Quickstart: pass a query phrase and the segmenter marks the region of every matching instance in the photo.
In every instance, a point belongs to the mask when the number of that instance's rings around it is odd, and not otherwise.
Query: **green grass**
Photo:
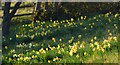
[[[69,20],[70,25],[66,22],[64,22],[63,23],[64,19],[61,24],[61,21],[58,22],[56,20],[54,24],[53,20],[52,22],[48,21],[44,23],[45,22],[39,22],[34,24],[34,28],[31,27],[33,26],[27,26],[31,24],[31,21],[24,20],[26,21],[21,23],[20,23],[16,25],[17,21],[16,23],[14,22],[11,24],[10,31],[9,39],[8,40],[4,41],[4,37],[3,40],[3,62],[6,63],[6,62],[9,63],[9,62],[13,63],[20,62],[24,63],[26,61],[22,60],[20,61],[16,60],[21,58],[20,57],[13,57],[14,54],[19,54],[23,53],[23,57],[22,58],[24,59],[27,57],[32,57],[33,55],[37,57],[29,60],[27,63],[36,63],[41,62],[45,63],[49,61],[51,62],[66,63],[105,63],[118,63],[118,45],[119,41],[115,41],[115,39],[109,40],[109,37],[114,38],[114,37],[119,38],[118,35],[118,28],[115,27],[118,27],[119,18],[112,14],[109,14],[108,18],[107,16],[106,18],[105,14],[100,14],[93,17],[89,18],[88,18],[85,20],[81,20],[73,21]],[[110,45],[111,45],[110,48],[105,48],[105,50],[104,54],[100,48],[100,51],[97,50],[93,52],[93,48],[97,48],[97,46],[95,46],[92,48],[90,47],[90,43],[94,45],[95,42],[98,42],[101,47],[102,48],[103,48],[103,44],[102,44],[105,39],[109,41]],[[71,57],[69,53],[71,52],[72,48],[69,47],[72,46],[73,46],[73,49],[75,49],[74,46],[78,45],[77,49],[77,52],[73,53],[73,54]],[[16,47],[17,45],[25,43],[27,47],[21,48]],[[42,53],[42,51],[38,53],[38,52],[42,47],[46,53]],[[15,53],[10,53],[11,50],[15,49]],[[33,46],[30,48],[29,46],[30,42]],[[58,57],[58,60],[56,61],[53,60],[56,58]],[[57,48],[59,43],[60,47],[58,50]],[[83,43],[84,48],[80,48]],[[79,56],[79,58],[76,58],[77,53]],[[78,38],[79,35],[81,35],[81,38]],[[5,47],[6,46],[9,48],[5,49]],[[52,38],[55,38],[55,40],[52,40]],[[91,39],[93,39],[93,42],[91,42]],[[5,43],[7,42],[5,41],[9,41],[9,43]],[[62,39],[62,41],[58,41],[61,39]],[[31,33],[30,30],[33,30]],[[45,49],[48,48],[48,51]],[[10,39],[11,37],[12,39],[11,41]],[[78,40],[80,43],[78,44]],[[70,42],[68,41],[73,40]],[[111,20],[111,21],[109,20],[110,18]],[[82,24],[82,25],[79,24],[83,23]],[[93,28],[90,27],[93,26]],[[97,37],[97,39],[94,38]],[[35,50],[35,52],[32,51]],[[111,33],[112,35],[109,34]],[[11,58],[12,60],[9,59]],[[60,25],[60,29],[59,27]],[[107,42],[106,44],[108,44]],[[64,47],[63,45],[64,43]],[[49,46],[50,44],[50,48]],[[86,52],[86,56],[85,54]],[[109,30],[111,31],[108,31]],[[22,35],[24,36],[21,36]],[[55,41],[57,42],[54,42]]]

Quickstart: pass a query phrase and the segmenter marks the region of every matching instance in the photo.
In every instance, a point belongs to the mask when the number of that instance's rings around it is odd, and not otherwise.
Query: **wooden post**
[[[34,27],[34,23],[35,13],[35,7],[36,3],[34,3],[33,12],[32,18],[33,16],[32,23],[32,27]]]

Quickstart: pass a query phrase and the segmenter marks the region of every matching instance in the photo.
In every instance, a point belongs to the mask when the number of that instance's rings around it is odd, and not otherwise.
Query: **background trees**
[[[92,3],[82,2],[68,2],[70,3],[66,2],[49,2],[45,3],[40,3],[42,4],[40,5],[44,5],[46,11],[40,12],[45,14],[41,15],[38,14],[39,18],[39,20],[48,20],[52,18],[53,20],[57,20],[57,19],[61,20],[64,19],[68,19],[72,17],[75,18],[82,16],[80,15],[85,15],[90,16],[94,14],[94,13],[103,14],[107,13],[108,12],[116,13],[120,10],[118,9],[120,5],[120,3],[118,2],[114,3],[110,3],[109,1],[109,3],[105,2],[98,3],[96,2]],[[44,6],[42,6],[40,6],[42,7]]]
[[[90,16],[94,15],[94,13],[104,14],[105,13],[110,12],[115,13],[119,11],[119,7],[120,5],[119,1],[118,3],[89,3],[85,2],[87,3],[79,2],[69,2],[71,3],[65,2],[37,2],[34,9],[36,10],[34,11],[38,13],[37,14],[37,15],[33,16],[35,17],[34,19],[34,23],[37,20],[43,21],[47,21],[51,19],[53,20],[57,20],[70,19],[71,17],[75,19],[79,18],[81,15],[85,15],[89,17]],[[19,7],[21,3],[22,2],[17,2],[14,7],[11,13],[10,10],[10,6],[11,2],[6,2],[4,6],[4,10],[3,21],[2,27],[3,35],[6,36],[9,34],[10,21],[11,19],[14,15]],[[36,13],[34,13],[35,15]]]

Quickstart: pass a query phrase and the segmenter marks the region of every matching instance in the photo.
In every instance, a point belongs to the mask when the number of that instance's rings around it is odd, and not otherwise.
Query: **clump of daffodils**
[[[70,50],[69,55],[72,56],[73,56],[74,53],[77,53],[77,49],[79,48],[84,48],[85,41],[84,43],[84,41],[80,44],[80,41],[77,42],[73,44],[75,45],[71,46],[69,45]],[[80,47],[78,46],[80,45]]]
[[[11,53],[15,53],[15,50],[14,49],[9,52]]]
[[[46,51],[42,48],[38,51],[41,53],[46,53]]]
[[[77,47],[79,46],[75,45],[73,46],[69,46],[71,50],[70,49],[69,55],[72,56],[74,55],[72,54],[77,52]]]
[[[85,42],[83,41],[80,46],[80,48],[84,48],[84,46]]]
[[[24,60],[26,62],[31,60],[31,57],[25,57]]]

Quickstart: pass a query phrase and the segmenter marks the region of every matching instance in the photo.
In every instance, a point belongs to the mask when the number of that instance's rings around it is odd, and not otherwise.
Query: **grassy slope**
[[[3,45],[3,55],[6,56],[12,56],[10,55],[12,54],[8,55],[10,50],[15,49],[16,53],[16,54],[23,53],[24,53],[25,56],[27,56],[27,50],[29,53],[33,53],[31,52],[34,48],[34,50],[38,50],[43,47],[44,49],[49,46],[48,45],[57,47],[58,43],[59,45],[60,43],[61,47],[64,42],[65,46],[66,47],[62,47],[66,50],[68,50],[68,48],[66,48],[70,45],[73,45],[73,43],[69,44],[68,40],[70,40],[73,36],[74,38],[73,42],[82,41],[80,42],[85,41],[86,46],[86,50],[89,49],[88,44],[89,44],[91,39],[92,39],[96,36],[97,37],[97,41],[101,42],[108,37],[109,33],[108,34],[108,29],[110,29],[110,32],[114,35],[112,36],[117,36],[118,34],[118,29],[115,29],[114,23],[115,24],[117,25],[119,20],[118,21],[118,16],[116,19],[113,14],[108,17],[105,17],[102,13],[101,15],[93,16],[97,18],[96,19],[92,18],[88,18],[87,20],[82,20],[74,21],[70,27],[67,23],[60,23],[54,27],[54,23],[52,22],[46,22],[44,25],[43,22],[37,23],[36,22],[35,27],[42,25],[42,27],[40,27],[32,32],[28,32],[31,28],[28,26],[23,27],[23,25],[28,25],[24,23],[24,22],[20,24],[11,24],[14,26],[11,26],[10,31],[10,37],[13,39],[9,41],[11,43],[7,44],[4,44],[8,46],[8,48],[6,51]],[[113,48],[110,52],[109,51],[105,53],[107,55],[104,57],[108,58],[104,61],[107,62],[118,62],[117,57],[118,59],[118,53],[117,51],[118,49],[114,47]],[[62,55],[62,61],[57,61],[60,62],[81,62],[81,58],[80,60],[76,59],[76,54],[70,58],[69,53],[66,52],[65,56]],[[26,31],[25,35],[35,35],[35,33],[40,33],[44,31],[45,33],[46,31],[48,32],[46,36],[44,36],[38,35],[33,38],[35,39],[31,39],[31,37],[26,37],[28,38],[21,36],[23,37],[18,38],[14,37],[17,35],[15,34],[21,35],[21,34]],[[23,42],[28,45],[31,41],[34,44],[36,44],[37,42],[38,46],[37,47],[29,48],[16,48],[16,45],[22,43],[24,43]],[[58,55],[55,53],[59,51],[57,50],[52,50],[54,51],[49,50],[47,53],[47,55],[46,59],[48,60],[48,59],[52,60],[57,55],[59,57],[61,57],[61,55]],[[81,55],[83,61],[86,62],[103,62],[103,60],[104,59],[100,58],[97,60],[92,60],[92,55],[85,57]],[[97,57],[101,57],[103,55],[95,54]],[[56,42],[53,42],[52,38],[54,37],[56,40]],[[82,35],[81,39],[78,38],[78,35]],[[47,28],[45,27],[49,25],[50,23],[51,27]],[[91,24],[93,27],[94,28],[90,28],[89,24]],[[62,42],[59,42],[60,37],[62,40]],[[52,31],[49,34],[48,30]],[[111,22],[108,20],[110,17],[111,21]],[[60,29],[58,29],[58,26],[60,26]],[[109,59],[110,57],[112,58],[111,60]],[[80,23],[83,23],[81,26]],[[25,30],[22,29],[26,28],[25,29]],[[45,31],[43,30],[44,28],[45,30]],[[94,26],[93,24],[94,21]],[[86,27],[87,29],[84,28]],[[109,53],[111,53],[112,51],[112,54]],[[115,18],[115,20],[113,19]],[[16,27],[16,31],[15,29]],[[100,60],[102,61],[99,61]]]

